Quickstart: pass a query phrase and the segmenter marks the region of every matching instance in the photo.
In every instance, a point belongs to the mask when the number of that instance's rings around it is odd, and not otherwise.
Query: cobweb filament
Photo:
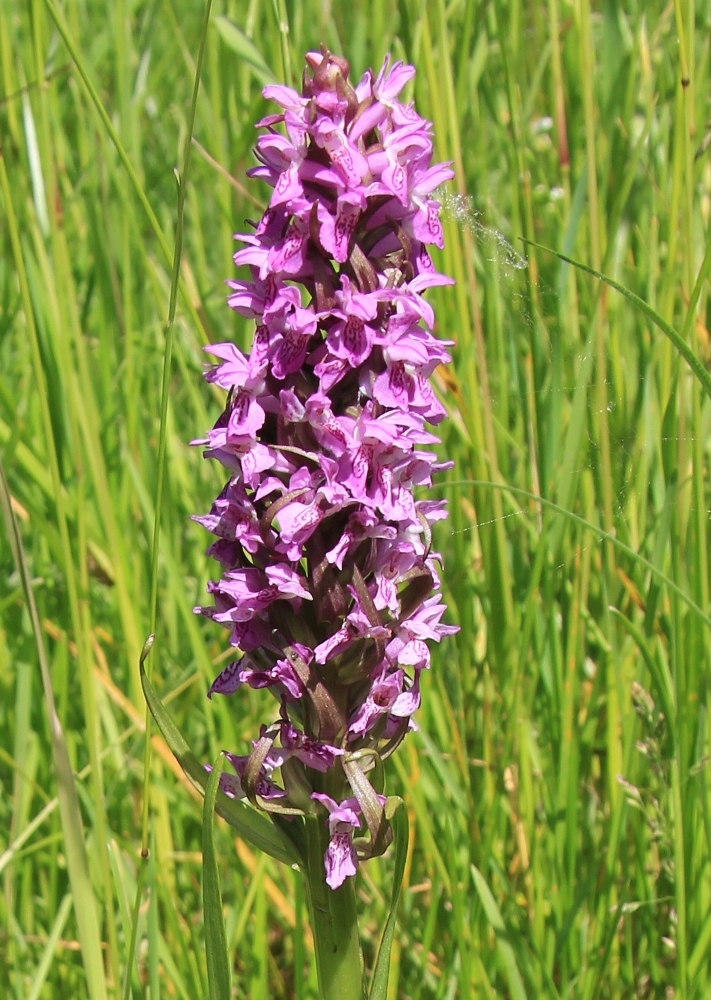
[[[517,251],[500,230],[486,225],[482,222],[482,213],[474,207],[472,196],[439,191],[437,196],[445,213],[462,227],[477,236],[478,242],[483,248],[488,260],[496,262],[505,269],[525,270],[529,263],[528,259]]]

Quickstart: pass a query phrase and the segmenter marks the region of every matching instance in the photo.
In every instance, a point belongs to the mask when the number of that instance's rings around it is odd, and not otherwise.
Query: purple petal
[[[313,792],[311,796],[312,799],[322,802],[326,807],[329,813],[329,827],[332,835],[338,827],[338,824],[343,824],[346,828],[350,827],[354,829],[359,828],[361,824],[360,816],[361,810],[360,805],[355,797],[346,798],[339,804],[332,798],[324,793]]]
[[[326,807],[330,813],[337,809],[338,805],[333,798],[324,793],[313,792],[310,797],[313,799],[322,802]]]
[[[246,797],[245,793],[242,788],[239,778],[228,773],[223,772],[220,776],[219,785],[221,791],[230,798],[237,799],[242,799]],[[207,771],[212,769],[210,765],[206,765]]]
[[[426,244],[433,244],[442,249],[444,245],[443,231],[439,216],[439,206],[437,202],[428,198],[412,219],[412,230],[415,238]]]
[[[303,405],[292,389],[281,390],[279,394],[281,412],[285,420],[292,422],[299,422],[303,420],[305,415],[305,410]]]
[[[358,863],[358,859],[349,832],[338,832],[331,837],[324,859],[326,875],[326,882],[331,889],[337,889],[344,883],[345,879],[356,874]]]
[[[417,670],[429,668],[430,664],[430,654],[427,646],[422,640],[416,639],[407,643],[397,657],[398,663],[405,665],[413,666]]]
[[[232,407],[228,427],[230,433],[254,436],[264,423],[266,415],[264,410],[246,389],[240,389],[235,396]]]
[[[327,341],[329,348],[335,356],[347,360],[351,367],[358,367],[370,355],[375,336],[373,329],[357,316],[351,315],[343,322],[335,325],[329,333]]]
[[[279,174],[270,203],[270,208],[287,203],[303,196],[303,189],[299,174],[299,169],[297,163],[292,163],[288,169]]]
[[[277,589],[282,599],[289,599],[297,597],[312,601],[312,597],[306,586],[306,579],[286,564],[282,563],[267,568],[265,572],[271,586]]]
[[[210,699],[214,693],[218,693],[226,695],[234,693],[241,685],[240,672],[241,661],[233,661],[226,666],[214,680],[208,692]]]
[[[327,660],[341,652],[351,645],[353,638],[353,631],[346,622],[343,626],[329,638],[315,647],[315,658],[317,663],[321,664],[325,664]]]
[[[308,101],[291,88],[285,85],[275,84],[264,86],[262,93],[264,99],[273,101],[286,109],[302,109],[306,107]]]
[[[344,750],[311,738],[300,732],[288,722],[283,722],[281,726],[280,735],[282,747],[307,766],[324,773],[332,768],[337,758],[344,755]]]
[[[387,109],[384,104],[376,101],[356,118],[353,122],[348,132],[350,142],[355,143],[362,136],[366,136],[383,121],[387,114]]]
[[[408,65],[404,65],[399,61],[393,64],[392,68],[389,67],[389,57],[387,57],[373,86],[373,94],[384,103],[391,103],[405,86],[415,75],[415,67]]]
[[[419,674],[416,674],[415,680],[412,688],[399,695],[392,706],[389,714],[397,718],[406,718],[412,715],[419,708],[420,702],[419,679]]]
[[[244,385],[249,372],[248,362],[244,355],[231,343],[210,344],[205,348],[206,352],[223,359],[223,363],[207,371],[205,375],[207,381],[212,382],[227,390],[234,386]]]
[[[284,240],[270,250],[267,262],[269,269],[275,272],[283,272],[289,275],[298,274],[303,268],[306,256],[305,252],[307,247],[308,239],[308,232],[296,225],[292,225]]]
[[[408,206],[408,188],[407,173],[404,167],[395,160],[383,171],[382,180],[388,189],[404,206]]]
[[[322,203],[318,204],[318,218],[320,225],[319,238],[323,247],[338,263],[344,263],[348,258],[350,241],[355,229],[361,209],[365,204],[365,199],[361,196],[354,192],[349,192],[338,198],[336,217],[332,216]]]
[[[425,195],[430,193],[438,187],[443,184],[454,178],[455,174],[450,165],[451,161],[438,164],[423,172],[417,179],[415,183],[415,189],[418,195]]]
[[[291,331],[282,339],[277,348],[272,359],[272,372],[276,379],[284,380],[288,375],[298,371],[302,367],[307,351],[309,337],[297,332]]]

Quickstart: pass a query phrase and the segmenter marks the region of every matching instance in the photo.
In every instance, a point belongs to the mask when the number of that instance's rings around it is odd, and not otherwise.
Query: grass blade
[[[167,425],[168,403],[174,339],[174,326],[182,256],[185,197],[192,145],[192,136],[212,1],[206,0],[192,92],[187,135],[184,146],[183,168],[179,180],[175,243],[173,248],[171,281],[161,382],[160,425],[157,466],[157,481],[151,554],[150,603],[150,634],[155,634],[158,596],[158,569],[161,519],[166,459]],[[141,849],[141,870],[138,883],[128,967],[132,967],[137,916],[148,857],[151,755],[150,724],[152,710],[148,704],[145,711],[146,733],[144,752],[144,763]],[[125,157],[125,163],[134,184],[139,189],[130,161]],[[152,211],[141,190],[140,195],[145,202],[144,207],[152,219]],[[146,651],[145,647],[140,663],[142,681]],[[88,76],[83,82],[90,88]],[[125,983],[128,990],[129,975]],[[68,45],[68,35],[64,38]]]
[[[60,34],[75,64],[84,85],[114,145],[138,198],[158,241],[166,263],[172,266],[173,256],[168,241],[128,155],[91,79],[88,74],[80,52],[73,40],[65,21],[53,0],[44,0]],[[182,278],[179,283],[185,306],[197,330],[205,337],[205,331],[199,315]]]
[[[277,79],[262,55],[251,40],[228,18],[222,15],[217,15],[213,21],[221,37],[228,48],[235,52],[239,59],[248,65],[255,78],[262,86],[277,83]]]
[[[668,338],[679,353],[685,360],[711,400],[711,376],[679,333],[655,310],[639,296],[612,278],[588,266],[549,247],[523,239],[524,243],[548,253],[602,281],[620,293],[644,313]]]
[[[214,841],[214,816],[220,776],[222,772],[224,756],[220,754],[216,760],[207,783],[204,800],[202,832],[203,870],[203,902],[205,943],[210,1000],[229,1000],[231,993],[229,964],[218,867]]]
[[[641,630],[623,614],[618,608],[610,607],[610,611],[632,638],[638,647],[650,672],[657,695],[661,702],[665,717],[670,723],[668,731],[673,745],[676,727],[676,712],[674,704],[673,682],[665,665],[654,657]]]
[[[475,887],[485,912],[486,916],[496,935],[497,947],[509,986],[510,993],[513,1000],[527,1000],[526,992],[516,960],[515,953],[508,937],[502,915],[491,891],[481,872],[472,863],[471,872]]]
[[[29,991],[25,1000],[39,1000],[44,985],[53,959],[55,949],[63,930],[72,907],[72,894],[67,892],[59,907]]]
[[[50,228],[47,207],[46,196],[38,145],[37,134],[30,101],[27,92],[22,93],[22,106],[28,159],[32,183],[34,204],[39,224],[44,236],[48,237]]]
[[[401,799],[394,799],[394,811],[389,818],[393,828],[395,857],[390,908],[380,944],[372,976],[370,991],[370,1000],[386,1000],[388,993],[388,983],[390,967],[390,958],[396,926],[398,905],[407,855],[409,836],[409,824],[407,812],[404,803]],[[386,806],[386,816],[390,808],[391,798]]]

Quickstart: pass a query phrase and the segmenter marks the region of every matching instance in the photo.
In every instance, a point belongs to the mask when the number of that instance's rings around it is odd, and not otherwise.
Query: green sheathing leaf
[[[299,864],[299,855],[294,845],[270,820],[242,801],[231,799],[218,789],[216,796],[215,810],[246,840],[254,846],[287,865]],[[142,666],[141,667],[141,681],[148,706],[155,721],[165,740],[185,773],[204,794],[209,781],[208,772],[199,762],[158,697]]]

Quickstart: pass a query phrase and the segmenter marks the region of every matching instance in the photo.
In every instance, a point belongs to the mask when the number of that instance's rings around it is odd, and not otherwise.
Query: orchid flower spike
[[[424,296],[427,288],[452,282],[436,271],[427,248],[444,246],[435,189],[454,176],[449,164],[432,165],[432,126],[399,96],[414,74],[413,67],[386,61],[377,77],[369,70],[353,88],[347,62],[325,50],[309,53],[301,94],[285,86],[267,86],[263,94],[281,109],[259,121],[258,166],[249,172],[272,187],[271,202],[252,232],[236,236],[244,246],[233,257],[246,276],[230,282],[229,306],[256,324],[248,356],[231,343],[212,344],[207,350],[215,360],[205,377],[228,392],[225,410],[200,444],[228,470],[229,479],[207,515],[195,519],[217,537],[208,551],[222,566],[221,578],[208,586],[214,604],[195,610],[230,629],[230,642],[241,654],[216,677],[209,694],[232,695],[242,685],[271,689],[280,707],[247,756],[226,755],[235,774],[222,774],[222,791],[267,811],[319,816],[331,835],[324,860],[327,884],[334,890],[357,871],[358,861],[383,851],[389,841],[375,763],[391,754],[411,728],[420,700],[420,674],[431,665],[429,645],[458,630],[441,622],[446,609],[438,592],[440,557],[431,547],[432,525],[447,516],[445,502],[425,498],[434,473],[452,464],[438,462],[429,425],[438,424],[446,413],[429,380],[436,366],[448,362],[447,343],[434,336],[434,312]]]

